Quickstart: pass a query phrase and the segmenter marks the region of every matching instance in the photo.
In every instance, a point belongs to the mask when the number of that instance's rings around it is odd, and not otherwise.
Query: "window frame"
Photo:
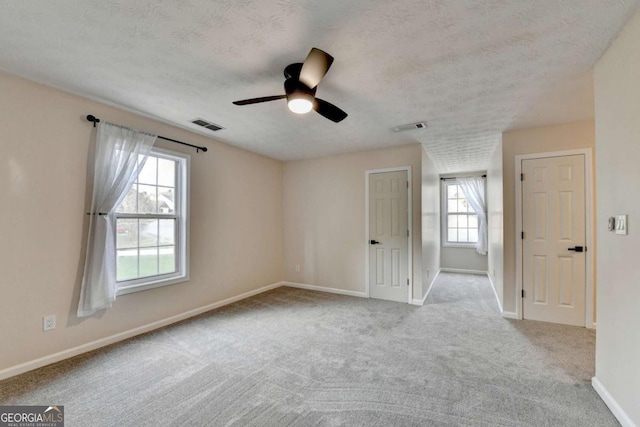
[[[448,239],[448,192],[447,185],[459,185],[457,179],[445,178],[441,180],[441,247],[460,248],[468,248],[472,249],[476,248],[477,242],[449,242]],[[457,215],[471,215],[478,216],[476,213],[471,212],[467,213],[454,213]]]
[[[175,190],[175,214],[162,214],[158,213],[148,214],[114,213],[114,234],[117,243],[117,222],[118,218],[127,219],[175,219],[177,223],[175,238],[176,272],[161,274],[117,282],[117,295],[123,295],[160,287],[181,283],[189,280],[189,217],[190,167],[191,155],[161,148],[153,147],[148,156],[167,159],[177,162],[175,177],[176,181]],[[114,249],[117,260],[117,244]],[[114,271],[113,275],[117,277],[117,271]]]

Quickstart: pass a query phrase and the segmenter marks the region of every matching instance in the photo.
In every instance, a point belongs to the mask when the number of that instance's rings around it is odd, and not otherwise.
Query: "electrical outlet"
[[[295,271],[296,273],[300,273],[301,270],[300,265],[295,265]]]
[[[56,316],[54,315],[43,316],[43,331],[47,331],[55,329],[56,325]]]

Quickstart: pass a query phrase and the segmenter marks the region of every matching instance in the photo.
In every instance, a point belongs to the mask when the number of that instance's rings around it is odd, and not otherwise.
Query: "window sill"
[[[449,248],[461,248],[472,249],[476,249],[476,243],[451,243],[445,242],[447,243],[442,243],[442,247]]]
[[[167,278],[151,280],[136,284],[124,285],[118,288],[117,292],[117,296],[119,296],[143,291],[160,287],[168,286],[180,283],[187,282],[189,279],[188,275],[184,275],[176,276],[174,275]]]

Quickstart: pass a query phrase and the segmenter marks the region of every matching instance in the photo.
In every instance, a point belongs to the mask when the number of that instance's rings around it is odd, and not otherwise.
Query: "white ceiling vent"
[[[193,120],[190,122],[208,129],[212,131],[218,131],[224,129],[222,126],[204,120],[200,118],[198,118]]]
[[[397,126],[391,129],[394,130],[392,131],[398,132],[410,130],[422,130],[427,128],[427,123],[425,122],[415,122],[417,123],[413,123]]]

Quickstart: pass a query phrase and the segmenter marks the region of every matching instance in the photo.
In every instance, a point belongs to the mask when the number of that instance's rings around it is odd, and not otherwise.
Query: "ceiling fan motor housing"
[[[286,66],[283,73],[286,80],[287,79],[292,79],[299,80],[300,74],[303,64],[304,63],[294,63]]]
[[[293,78],[288,78],[290,79],[285,80],[284,85],[285,92],[287,95],[287,97],[294,94],[302,94],[309,95],[315,98],[316,88],[310,88],[298,80]]]

